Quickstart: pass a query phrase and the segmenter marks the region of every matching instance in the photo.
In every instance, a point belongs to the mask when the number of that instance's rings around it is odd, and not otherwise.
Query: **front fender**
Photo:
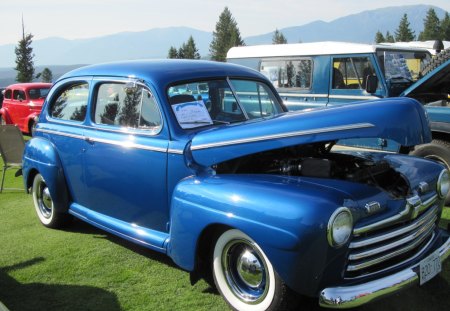
[[[26,145],[23,157],[23,175],[26,191],[32,186],[34,176],[38,173],[42,175],[47,184],[54,203],[54,208],[59,212],[66,212],[68,208],[69,196],[67,190],[65,179],[60,159],[57,151],[54,145],[49,141],[43,138],[38,137],[30,140]]]
[[[6,124],[10,124],[12,123],[11,120],[8,110],[9,109],[3,108],[0,109],[0,114],[5,122]]]
[[[223,225],[241,230],[257,242],[264,251],[278,273],[286,282],[295,288],[299,273],[294,276],[291,269],[302,270],[302,273],[314,273],[323,269],[329,248],[326,238],[326,230],[329,217],[337,207],[342,206],[344,200],[349,199],[348,195],[333,188],[320,185],[295,178],[267,175],[221,175],[204,177],[190,177],[180,182],[175,189],[172,200],[169,254],[178,265],[187,270],[194,270],[198,241],[204,229],[212,225]],[[321,255],[316,258],[312,253]]]

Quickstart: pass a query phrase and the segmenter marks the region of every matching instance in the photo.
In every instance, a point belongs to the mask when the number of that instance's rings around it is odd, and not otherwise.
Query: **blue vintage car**
[[[37,215],[44,226],[54,228],[62,226],[73,216],[140,245],[168,255],[182,268],[191,271],[192,281],[210,271],[220,293],[232,308],[238,310],[273,310],[281,308],[296,293],[319,298],[321,306],[340,308],[357,306],[415,283],[424,283],[440,272],[442,263],[450,253],[450,234],[438,227],[445,197],[450,187],[449,175],[442,165],[428,160],[405,155],[340,149],[335,144],[341,139],[368,137],[388,137],[406,147],[428,142],[431,138],[427,118],[421,105],[413,99],[390,99],[306,112],[287,112],[271,82],[260,73],[237,65],[203,61],[163,60],[159,61],[134,61],[88,66],[68,73],[55,83],[46,99],[34,137],[29,142],[24,153],[23,170],[26,188],[31,190]]]

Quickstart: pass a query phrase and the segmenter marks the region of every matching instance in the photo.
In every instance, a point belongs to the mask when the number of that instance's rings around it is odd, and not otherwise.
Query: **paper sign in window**
[[[173,110],[179,123],[183,129],[193,128],[197,127],[202,126],[213,124],[213,122],[203,101],[202,100],[190,102],[177,104],[172,105]]]

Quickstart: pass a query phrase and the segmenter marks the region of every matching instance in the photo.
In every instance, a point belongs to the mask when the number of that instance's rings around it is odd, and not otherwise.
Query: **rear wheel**
[[[446,141],[437,139],[433,139],[431,143],[418,146],[411,154],[417,156],[422,157],[436,161],[442,163],[450,172],[450,143]],[[446,205],[450,205],[450,192],[447,196],[445,201]]]
[[[38,217],[42,224],[47,227],[53,228],[57,228],[61,227],[67,223],[71,218],[69,214],[63,213],[58,213],[55,209],[54,203],[50,193],[50,191],[44,179],[41,174],[37,174],[34,178],[32,188],[32,193],[35,209]]]
[[[249,236],[238,230],[234,229],[223,232],[217,240],[214,248],[213,259],[213,271],[214,281],[218,290],[229,305],[235,310],[244,310],[248,311],[265,310],[282,310],[287,308],[288,296],[292,295],[289,289],[274,270],[270,262],[262,250]]]

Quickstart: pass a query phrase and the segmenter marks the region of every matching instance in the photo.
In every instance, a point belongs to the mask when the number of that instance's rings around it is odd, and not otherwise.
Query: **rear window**
[[[84,82],[79,83],[70,84],[60,92],[59,96],[57,96],[55,101],[51,103],[50,110],[49,112],[52,118],[64,120],[77,121],[83,121],[86,115],[88,98],[88,83]]]

